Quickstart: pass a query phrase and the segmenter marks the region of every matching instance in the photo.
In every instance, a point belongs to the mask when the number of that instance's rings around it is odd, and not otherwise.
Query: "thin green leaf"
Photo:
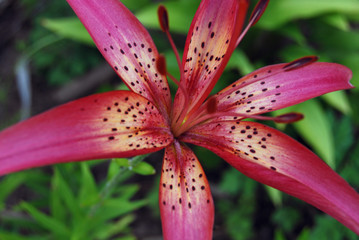
[[[146,205],[148,201],[144,200],[132,201],[125,200],[120,197],[121,198],[114,198],[105,200],[101,206],[101,211],[97,211],[92,217],[92,221],[93,220],[97,222],[102,222],[113,219],[114,218],[131,212],[137,209]]]
[[[114,191],[114,195],[118,196],[125,200],[129,200],[138,192],[140,188],[139,185],[135,184],[125,184],[120,186]]]
[[[7,197],[18,187],[26,181],[27,177],[27,176],[26,172],[19,172],[21,173],[17,173],[9,175],[8,175],[1,180],[3,181],[0,181],[0,190],[1,188],[0,195],[0,202],[4,202]]]
[[[58,181],[58,187],[60,194],[60,196],[69,211],[70,211],[72,215],[72,219],[73,223],[75,223],[81,220],[83,216],[82,215],[81,210],[78,205],[75,197],[72,191],[66,182],[63,178],[58,169],[58,166],[55,166],[55,177],[59,179],[55,180]]]
[[[116,235],[122,232],[127,228],[128,228],[131,223],[135,220],[135,216],[133,215],[127,215],[113,223],[104,225],[102,228],[97,231],[95,236],[93,236],[97,239],[104,240],[109,239],[115,235]]]
[[[120,167],[117,173],[108,180],[105,186],[101,189],[98,203],[92,207],[89,214],[93,215],[97,214],[98,210],[103,203],[113,192],[118,183],[119,183],[125,174],[131,172],[130,167],[134,167],[135,166],[144,160],[148,155],[149,154],[144,154],[146,155],[142,155],[136,156],[130,159],[114,159],[113,163],[114,162],[119,161],[119,164],[126,165],[128,164],[130,166],[124,166]]]
[[[69,229],[61,222],[57,220],[46,215],[38,210],[30,204],[26,202],[21,202],[20,207],[24,209],[28,214],[36,220],[38,224],[42,226],[43,228],[48,230],[63,238],[64,239],[68,239],[68,237],[70,233]]]
[[[81,162],[81,175],[82,175],[80,191],[78,198],[79,205],[82,206],[87,206],[97,200],[98,196],[98,192],[95,180],[91,172],[88,164],[84,162]]]
[[[60,183],[59,184],[59,179],[55,174],[52,179],[51,185],[50,198],[50,211],[53,218],[61,222],[65,222],[66,220],[66,214],[67,210],[61,200],[61,191],[59,191],[59,187]]]

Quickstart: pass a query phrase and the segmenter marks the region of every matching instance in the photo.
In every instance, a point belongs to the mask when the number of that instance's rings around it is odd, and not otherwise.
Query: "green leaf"
[[[68,210],[71,212],[72,216],[72,221],[75,223],[81,220],[83,216],[82,215],[81,210],[78,205],[75,197],[72,191],[65,180],[63,178],[59,170],[59,166],[55,166],[55,176],[57,179],[58,186],[58,190],[60,193],[60,197],[63,201]]]
[[[227,170],[222,174],[222,178],[219,186],[222,192],[232,195],[237,195],[240,191],[242,186],[241,177],[242,177],[240,173],[235,169],[233,168],[231,168]]]
[[[299,112],[304,114],[304,119],[298,122],[294,123],[295,128],[297,129],[300,134],[331,167],[335,169],[335,163],[334,142],[333,135],[330,124],[321,106],[316,99],[312,99],[307,101],[300,104],[294,106],[290,108],[292,112],[293,111]]]
[[[358,65],[359,61],[359,53],[358,55],[359,48],[354,52],[348,53],[344,56],[343,57],[341,63],[348,67],[352,70],[353,74],[352,80],[351,81],[352,85],[356,86],[359,86],[359,69]],[[352,90],[358,92],[359,90],[359,88],[357,87]],[[358,41],[359,43],[359,40]]]
[[[96,211],[95,216],[94,214],[92,220],[99,222],[103,222],[120,216],[131,212],[137,209],[146,205],[148,201],[144,200],[132,201],[124,200],[124,199],[120,197],[118,198],[105,199],[101,207],[101,211]]]
[[[95,46],[93,41],[92,39],[83,25],[77,17],[67,17],[69,18],[51,19],[45,19],[42,21],[42,25],[46,28],[54,32],[63,37],[71,39],[91,46]]]
[[[254,71],[255,69],[254,65],[252,64],[246,55],[242,50],[238,49],[236,49],[233,53],[226,67],[228,69],[232,68],[236,68],[242,75],[245,75],[250,73]]]
[[[111,239],[111,237],[122,232],[123,231],[127,228],[128,228],[131,223],[135,220],[135,216],[133,215],[127,215],[113,223],[109,224],[106,224],[97,231],[95,236],[93,237],[96,239],[101,239],[105,240],[107,239]]]
[[[139,185],[135,184],[130,184],[132,185],[126,184],[116,188],[115,194],[125,200],[130,200],[139,190]]]
[[[351,107],[345,91],[335,91],[321,96],[322,100],[323,99],[329,104],[336,109],[340,111],[344,114],[350,114],[351,112]]]
[[[53,218],[59,221],[64,222],[66,221],[66,216],[67,210],[61,200],[61,191],[59,191],[59,184],[60,186],[59,178],[54,175],[51,182],[51,188],[52,188],[50,192],[50,211]]]
[[[285,36],[283,37],[290,38],[295,41],[296,43],[302,47],[304,47],[307,45],[306,38],[302,32],[300,28],[297,23],[289,23],[279,29],[279,32]]]
[[[300,0],[302,1],[294,0],[277,0],[270,2],[266,11],[263,15],[262,19],[258,22],[257,26],[272,30],[280,27],[284,24],[294,20],[299,19],[310,18],[322,15],[328,13],[338,13],[352,15],[359,15],[359,1],[355,0],[314,0]]]
[[[20,207],[24,209],[28,214],[36,220],[38,224],[42,226],[44,228],[56,234],[57,235],[62,237],[62,239],[68,239],[69,234],[70,232],[68,228],[61,222],[57,220],[46,215],[38,210],[30,204],[26,202],[21,202]]]
[[[333,130],[334,134],[334,138],[336,149],[336,157],[338,165],[339,166],[343,166],[343,163],[346,167],[344,161],[348,160],[347,155],[350,149],[355,150],[351,148],[355,142],[353,125],[351,120],[349,116],[342,116],[338,119],[334,118],[332,125],[336,127]]]
[[[272,221],[282,229],[283,229],[283,231],[288,233],[293,231],[298,224],[300,219],[300,215],[298,211],[296,209],[289,207],[284,207],[276,210],[272,216]]]
[[[282,192],[276,189],[266,185],[264,185],[267,192],[274,206],[278,207],[282,205]]]
[[[145,175],[152,175],[156,173],[156,172],[153,166],[146,162],[141,162],[139,163],[133,167],[132,168],[133,171],[138,174]]]
[[[308,228],[304,228],[300,233],[297,238],[297,240],[307,240],[309,239],[310,231]]]
[[[117,158],[113,160],[118,164],[119,167],[124,167],[129,169],[129,170],[142,175],[150,175],[155,174],[155,169],[149,164],[145,162],[133,163],[131,159],[123,158]]]
[[[95,180],[90,170],[88,163],[84,162],[81,162],[81,169],[82,177],[80,191],[78,198],[79,205],[83,206],[87,206],[97,200],[98,196],[98,192]]]
[[[52,239],[50,237],[36,236],[25,236],[19,235],[22,233],[16,233],[1,231],[0,229],[0,239],[5,240],[48,240]]]
[[[278,230],[276,230],[275,233],[274,239],[277,240],[285,240],[286,239],[282,231]]]
[[[326,215],[317,215],[315,221],[314,229],[312,231],[310,238],[310,240],[322,239],[339,240],[345,239],[352,240],[356,240],[359,238],[356,234],[340,223],[333,218],[329,217]]]
[[[330,25],[339,29],[340,30],[345,31],[349,31],[350,29],[350,25],[346,17],[340,14],[330,14],[332,15],[324,16],[322,19],[322,20]]]
[[[130,166],[129,162],[127,158],[115,158],[117,159],[113,159],[115,160],[113,161],[117,163],[119,167],[128,167]]]
[[[8,175],[1,180],[3,181],[0,181],[0,190],[1,188],[0,195],[0,202],[4,202],[7,197],[18,187],[27,179],[26,174],[27,176],[26,172],[19,172],[21,173],[17,173]]]

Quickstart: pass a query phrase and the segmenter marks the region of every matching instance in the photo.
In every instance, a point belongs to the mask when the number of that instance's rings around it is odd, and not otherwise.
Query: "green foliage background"
[[[62,164],[46,170],[38,169],[13,174],[0,178],[0,239],[18,240],[27,239],[137,239],[134,231],[144,209],[150,209],[144,212],[158,219],[157,194],[158,177],[148,177],[152,189],[144,191],[139,184],[132,182],[140,175],[151,175],[160,165],[158,156],[157,163],[152,162],[155,168],[146,162],[136,163],[123,159],[86,163]],[[321,61],[337,62],[347,66],[353,71],[352,85],[359,86],[359,0],[273,0],[257,25],[251,29],[232,57],[222,77],[214,90],[218,91],[242,76],[260,67],[281,62],[287,62],[306,55],[318,55]],[[201,148],[194,148],[204,167],[210,182],[216,205],[216,220],[215,239],[301,239],[358,239],[358,237],[335,220],[305,203],[248,179],[213,154]],[[277,112],[273,115],[293,111],[304,113],[305,119],[292,125],[274,125],[309,147],[350,183],[354,188],[359,189],[359,143],[358,139],[359,111],[359,87],[347,91],[335,92]],[[42,83],[52,88],[64,86],[104,61],[94,46],[92,40],[65,1],[55,1],[48,4],[32,21],[32,28],[28,38],[18,42],[18,48],[28,56],[31,62],[31,70],[48,81]],[[157,45],[160,52],[165,54],[169,71],[178,77],[178,67],[165,35],[160,32],[156,14],[158,1],[142,0],[122,0],[149,30]],[[179,50],[183,51],[185,36],[200,0],[179,0],[175,1],[162,1],[169,11],[170,27]],[[29,0],[22,0],[23,7],[30,12],[39,3]],[[116,84],[99,86],[98,91],[123,87],[119,78]],[[102,177],[95,177],[101,169]],[[27,193],[26,198],[18,191]],[[103,167],[104,162],[110,167]]]

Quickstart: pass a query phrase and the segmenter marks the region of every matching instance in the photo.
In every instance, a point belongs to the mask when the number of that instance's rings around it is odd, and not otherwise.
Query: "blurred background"
[[[153,240],[162,239],[158,202],[158,187],[162,158],[162,151],[149,156],[133,168],[133,160],[123,159],[105,160],[52,166],[15,173],[0,178],[0,239],[9,240],[107,239],[130,240],[134,239]],[[58,105],[93,93],[126,88],[97,50],[88,34],[65,1],[29,0],[0,0],[0,130],[19,121]],[[341,63],[353,71],[352,85],[359,86],[359,0],[272,0],[259,23],[251,29],[234,53],[222,77],[215,88],[216,92],[251,71],[267,65],[290,61],[306,55],[318,55],[321,61]],[[216,209],[214,236],[215,240],[270,239],[339,239],[359,239],[356,235],[332,218],[306,203],[258,183],[244,176],[215,155],[203,148],[195,147],[194,149],[204,168],[210,183]],[[332,93],[280,111],[282,113],[296,111],[304,114],[306,119],[294,124],[281,124],[265,123],[282,130],[314,151],[358,191],[359,187],[359,106],[359,88]],[[169,12],[170,28],[179,51],[183,51],[187,32],[200,0],[159,1],[149,0],[123,0],[124,4],[136,15],[149,31],[161,53],[165,54],[169,71],[178,77],[178,67],[167,39],[159,29],[156,12],[159,3],[165,4]]]

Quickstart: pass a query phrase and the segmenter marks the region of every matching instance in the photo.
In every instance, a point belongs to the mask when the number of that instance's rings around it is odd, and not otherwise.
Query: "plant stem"
[[[128,172],[132,171],[133,167],[134,167],[145,159],[149,154],[144,154],[146,155],[141,155],[133,157],[128,159],[129,166],[127,167],[121,167],[117,173],[117,174],[113,176],[110,180],[106,182],[105,186],[102,189],[99,194],[98,202],[94,205],[93,205],[89,211],[89,215],[92,216],[96,213],[98,209],[104,202],[112,193],[123,175],[124,174]]]

